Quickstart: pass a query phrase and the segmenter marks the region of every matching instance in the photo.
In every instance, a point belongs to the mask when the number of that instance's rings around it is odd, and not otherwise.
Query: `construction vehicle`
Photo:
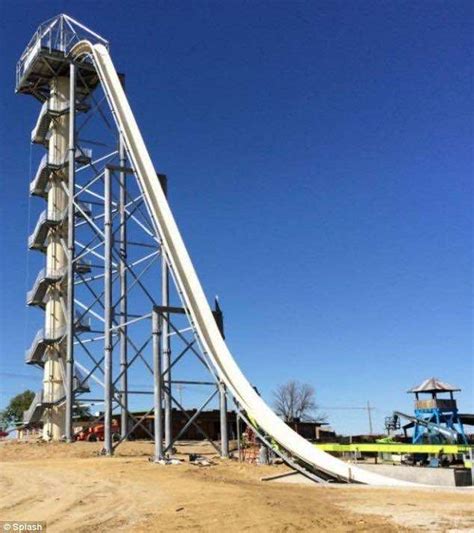
[[[104,441],[105,427],[103,423],[95,423],[91,425],[82,429],[76,433],[74,437],[76,441],[84,441],[91,442]],[[120,427],[118,421],[114,420],[112,422],[112,432],[113,440],[118,441],[120,438]]]

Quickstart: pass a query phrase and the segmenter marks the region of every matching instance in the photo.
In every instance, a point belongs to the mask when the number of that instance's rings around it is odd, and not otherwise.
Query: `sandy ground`
[[[449,489],[432,491],[383,489],[357,486],[332,487],[312,486],[261,481],[262,477],[286,471],[284,466],[264,467],[214,459],[211,467],[199,467],[187,463],[165,466],[150,463],[147,459],[152,454],[152,444],[143,442],[124,443],[113,458],[99,457],[100,443],[55,444],[4,442],[0,444],[0,520],[45,520],[50,532],[81,531],[202,531],[215,532],[254,531],[258,532],[309,531],[452,531],[474,531],[474,501],[472,492]]]

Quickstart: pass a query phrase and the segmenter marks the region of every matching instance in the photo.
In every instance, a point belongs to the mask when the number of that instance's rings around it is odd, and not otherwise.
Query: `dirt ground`
[[[179,465],[157,465],[146,460],[152,454],[152,444],[147,442],[132,442],[121,445],[114,457],[99,457],[100,443],[79,442],[72,445],[39,443],[3,442],[0,446],[0,520],[23,520],[46,521],[49,532],[81,531],[96,532],[122,530],[141,532],[179,531],[236,532],[348,531],[474,531],[474,491],[448,489],[435,491],[423,490],[374,488],[359,486],[322,487],[261,481],[263,477],[288,470],[285,466],[258,466],[213,458],[214,465],[206,467],[193,466],[187,461]],[[210,451],[198,446],[200,453]],[[189,453],[190,448],[179,450]]]

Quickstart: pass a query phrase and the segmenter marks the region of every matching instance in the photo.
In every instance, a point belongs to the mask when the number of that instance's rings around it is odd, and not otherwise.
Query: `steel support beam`
[[[162,386],[163,380],[161,371],[162,367],[162,335],[163,319],[156,309],[153,309],[152,315],[153,357],[154,398],[154,444],[155,446],[154,461],[157,462],[163,459],[164,455],[163,448],[163,403],[162,405],[163,393]]]
[[[112,442],[112,401],[113,397],[112,370],[113,343],[112,334],[112,240],[112,196],[111,171],[106,167],[104,177],[104,184],[105,188],[104,195],[105,200],[104,205],[104,235],[105,239],[104,246],[105,265],[104,272],[104,316],[105,320],[104,327],[104,448],[103,450],[106,455],[112,455],[113,451]]]
[[[75,122],[76,100],[76,65],[71,61],[70,69],[69,120],[68,161],[68,224],[67,245],[68,249],[67,268],[67,308],[66,359],[65,408],[65,434],[67,442],[73,442],[73,416],[74,394],[74,297],[74,272],[75,236],[75,211],[74,202],[75,180]]]
[[[241,456],[241,443],[240,424],[240,420],[239,411],[240,410],[236,409],[236,428],[237,446],[238,456],[238,460],[240,463],[242,459]]]
[[[164,312],[162,321],[163,325],[162,338],[163,364],[162,373],[163,371],[165,389],[164,398],[165,424],[165,446],[169,447],[172,441],[172,398],[171,359],[170,333],[169,320],[169,314]],[[162,306],[166,309],[169,305],[169,270],[163,245],[161,249],[162,261],[161,267],[162,273]],[[159,173],[158,177],[166,198],[168,195],[168,183],[167,176]]]
[[[196,428],[198,432],[202,434],[216,450],[219,454],[220,450],[219,449],[212,440],[207,433],[203,430],[201,426],[196,423],[196,420],[211,401],[214,399],[218,392],[217,387],[209,396],[197,411],[190,417],[180,402],[178,402],[172,395],[172,400],[178,407],[181,411],[183,415],[187,418],[187,422],[180,431],[173,439],[169,446],[165,446],[165,452],[172,452],[172,445],[179,440],[182,435],[184,435],[188,428],[192,425]]]
[[[228,427],[227,414],[227,401],[225,384],[221,382],[218,386],[219,388],[220,421],[221,443],[221,457],[225,458],[229,457]]]
[[[127,267],[127,219],[125,207],[126,203],[126,196],[127,174],[124,170],[126,165],[126,155],[124,142],[122,134],[120,135],[119,156],[120,163],[119,182],[120,187],[119,196],[120,236],[119,254],[120,258],[119,267],[120,293],[119,343],[120,345],[120,371],[121,375],[120,384],[122,391],[124,391],[121,395],[121,437],[125,439],[128,433],[129,420],[128,419],[128,344],[127,340],[128,328],[128,290]]]

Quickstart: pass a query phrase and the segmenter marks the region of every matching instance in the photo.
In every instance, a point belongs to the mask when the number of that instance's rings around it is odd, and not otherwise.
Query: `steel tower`
[[[228,455],[228,427],[226,390],[215,374],[200,346],[184,305],[173,283],[173,275],[131,164],[120,132],[116,126],[96,72],[90,60],[73,60],[69,52],[82,38],[109,47],[105,39],[67,15],[62,14],[40,25],[17,63],[16,92],[33,96],[42,104],[30,141],[44,151],[30,185],[30,193],[44,202],[44,208],[28,241],[28,247],[41,253],[43,266],[27,296],[27,305],[44,310],[43,324],[25,355],[26,362],[43,370],[43,385],[23,419],[26,426],[42,420],[44,440],[74,440],[74,421],[84,409],[97,410],[97,417],[105,422],[104,453],[109,454],[139,426],[155,440],[157,461],[171,452],[173,444],[191,425],[208,437],[197,422],[201,411],[214,402],[219,406],[221,442],[217,448],[224,457]],[[207,388],[205,399],[193,415],[189,416],[173,391],[176,386]],[[182,431],[172,434],[172,409],[182,410],[188,420]],[[113,435],[112,418],[120,415],[120,435]],[[162,174],[156,175],[166,194],[167,178]],[[222,313],[216,304],[215,316],[222,329]],[[133,412],[138,406],[146,413],[138,417]]]

